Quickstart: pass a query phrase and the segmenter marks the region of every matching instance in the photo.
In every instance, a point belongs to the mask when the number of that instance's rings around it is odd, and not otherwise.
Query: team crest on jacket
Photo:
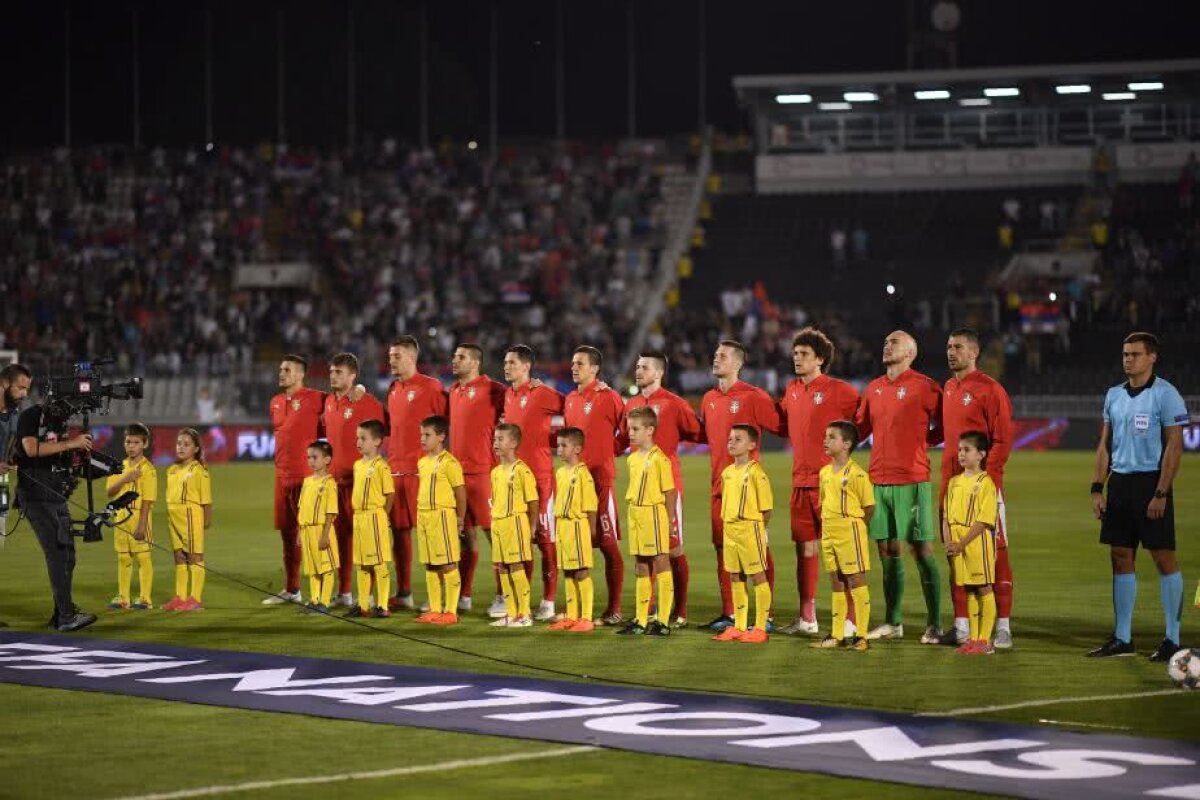
[[[736,400],[731,401],[729,408],[731,414],[736,414],[740,409],[740,401]]]
[[[822,392],[819,391],[814,393],[813,397],[813,401],[814,405],[819,405],[823,403],[824,397]]]
[[[291,401],[293,410],[298,411],[301,407],[301,403],[299,399],[295,399]]]
[[[528,394],[520,398],[519,404],[521,408],[525,408],[528,403]]]
[[[896,394],[897,399],[902,400],[906,396],[907,392],[906,387],[898,387]]]
[[[353,409],[348,407],[344,410],[343,415],[345,419],[350,419],[353,415]]]
[[[467,392],[467,396],[469,400],[473,400],[476,395],[476,387],[470,387]]]
[[[969,392],[964,392],[962,398],[962,405],[967,406],[972,402],[973,398]]]
[[[584,403],[583,407],[583,411],[585,415],[589,415],[593,408],[593,403],[589,401]]]

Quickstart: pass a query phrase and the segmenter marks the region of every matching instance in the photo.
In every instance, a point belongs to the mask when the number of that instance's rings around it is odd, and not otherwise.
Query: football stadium
[[[328,0],[172,3],[62,0],[5,9],[0,161],[0,798],[397,797],[845,797],[1200,798],[1200,185],[1200,58],[1178,3],[1117,9],[1071,2],[719,3],[708,0]]]

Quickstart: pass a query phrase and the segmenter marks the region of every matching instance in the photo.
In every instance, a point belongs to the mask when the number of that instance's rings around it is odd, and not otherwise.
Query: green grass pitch
[[[402,616],[371,623],[528,664],[686,689],[768,695],[800,701],[904,711],[941,711],[1064,697],[1134,693],[1169,689],[1163,666],[1139,658],[1085,663],[1082,652],[1104,640],[1111,628],[1109,566],[1089,507],[1090,453],[1019,453],[1010,461],[1006,489],[1016,591],[1013,621],[1016,649],[985,659],[957,658],[951,649],[916,644],[924,610],[915,569],[907,569],[906,641],[878,645],[865,655],[809,651],[806,639],[778,636],[760,649],[718,645],[693,628],[660,642],[617,639],[606,632],[565,638],[543,630],[493,631],[478,609],[455,628],[432,630],[412,625]],[[0,685],[6,737],[0,752],[1,797],[112,797],[405,766],[551,749],[558,745],[95,694]],[[100,613],[100,621],[83,635],[195,646],[519,674],[540,674],[300,614],[287,607],[263,608],[261,595],[210,575],[204,614],[100,611],[115,592],[115,557],[108,539],[103,544],[81,545],[75,588],[80,606]],[[609,797],[622,791],[641,797],[712,796],[801,789],[811,797],[856,796],[883,788],[860,781],[608,751],[595,751],[543,762],[535,761],[338,784],[338,796],[373,798],[397,793],[528,798],[531,790],[559,788],[567,770],[574,798]],[[271,466],[229,465],[214,468],[214,527],[207,540],[211,566],[276,591],[281,580],[278,534],[271,530]],[[1194,740],[1200,720],[1200,693],[1039,706],[975,714],[981,718]],[[24,524],[0,554],[0,616],[15,630],[41,630],[51,606],[40,550]],[[691,620],[703,624],[719,610],[708,526],[707,457],[684,458],[686,541],[691,564]],[[1200,520],[1200,459],[1186,455],[1176,487],[1177,536],[1187,588],[1183,640],[1195,642],[1197,615],[1190,602],[1200,568],[1195,532]],[[1139,597],[1134,632],[1139,649],[1147,654],[1163,636],[1157,577],[1145,556],[1139,559]],[[795,606],[794,552],[783,517],[770,530],[778,567],[776,608],[780,619],[790,618]],[[781,510],[787,502],[789,457],[774,453],[766,459]],[[173,578],[168,554],[156,551],[156,603],[169,599]],[[237,794],[241,797],[297,797],[329,788],[292,787]],[[475,594],[481,606],[492,598],[492,574],[486,566],[478,571]],[[951,793],[890,785],[888,796],[934,798]],[[883,615],[880,575],[872,575],[875,622]],[[159,507],[155,521],[159,542],[167,540],[165,512]],[[822,629],[828,629],[828,595],[817,595]],[[632,569],[627,569],[625,608],[632,608]],[[630,649],[637,649],[637,673],[630,673]]]

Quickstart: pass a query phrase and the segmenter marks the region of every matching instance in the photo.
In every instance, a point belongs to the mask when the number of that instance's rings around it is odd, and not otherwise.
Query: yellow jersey
[[[119,495],[127,491],[136,491],[139,497],[128,509],[133,513],[125,521],[117,525],[117,530],[132,535],[136,529],[145,503],[153,503],[157,495],[157,472],[152,462],[147,458],[143,457],[135,464],[128,459],[123,460],[122,471],[119,475],[109,476],[106,482],[106,488],[111,487],[133,470],[140,468],[141,476],[134,481],[125,485]],[[152,525],[151,518],[147,517],[147,535]]]
[[[298,507],[298,524],[303,527],[324,526],[329,515],[336,515],[338,511],[338,494],[335,480],[330,474],[322,477],[310,476],[306,477],[303,482]]]
[[[819,491],[821,510],[822,521],[832,521],[848,519],[865,519],[865,509],[875,505],[872,485],[867,472],[853,460],[849,460],[843,468],[835,471],[833,464],[826,464],[819,472]]]
[[[944,502],[944,518],[950,526],[961,526],[969,528],[976,522],[981,522],[990,529],[995,530],[998,516],[998,494],[994,482],[986,472],[982,471],[973,477],[962,474],[952,477],[948,484]]]
[[[352,508],[355,513],[386,509],[387,496],[394,493],[395,487],[388,464],[383,457],[377,455],[369,459],[359,459],[353,463],[353,481]],[[307,478],[304,485],[308,484]]]
[[[763,513],[773,511],[773,494],[768,477],[759,462],[751,460],[743,466],[731,464],[724,469],[721,474],[722,487],[721,508],[722,521],[727,522],[749,521],[760,523],[763,519]]]
[[[648,452],[632,451],[628,457],[629,485],[626,497],[630,504],[636,506],[652,506],[665,504],[667,492],[675,489],[672,466],[668,458],[658,446],[654,446]]]
[[[185,506],[203,506],[212,504],[211,485],[211,478],[205,465],[197,460],[185,465],[176,463],[168,467],[166,496],[167,508]]]
[[[454,489],[465,484],[463,470],[457,458],[446,450],[435,456],[424,455],[418,462],[419,485],[418,500],[418,510],[427,511],[445,508],[456,509]]]
[[[492,502],[491,513],[493,519],[504,519],[516,516],[528,515],[528,503],[538,501],[537,482],[532,471],[523,460],[518,459],[512,464],[499,464],[492,469],[490,478]]]
[[[586,519],[589,513],[595,513],[598,509],[598,499],[593,478],[586,465],[581,462],[573,467],[561,465],[556,472],[555,513],[556,518],[573,520]]]

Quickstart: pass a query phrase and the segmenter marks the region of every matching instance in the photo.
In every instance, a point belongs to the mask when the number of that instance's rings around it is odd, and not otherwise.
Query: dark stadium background
[[[0,88],[6,109],[0,116],[0,147],[58,144],[63,136],[64,18],[69,5],[71,21],[72,136],[75,144],[130,142],[132,10],[139,9],[143,141],[168,146],[201,141],[204,127],[204,12],[211,8],[213,54],[213,129],[217,141],[248,144],[273,137],[275,129],[276,2],[6,3],[0,31]],[[361,135],[417,137],[420,3],[371,0],[286,2],[286,95],[288,140],[317,145],[335,145],[345,139],[347,6],[352,5],[356,23],[357,116]],[[746,126],[729,82],[734,74],[829,72],[905,68],[905,2],[706,2],[707,121],[726,132]],[[1195,27],[1178,23],[1186,4],[1159,0],[1137,4],[1118,14],[1110,4],[1091,2],[974,2],[964,2],[958,45],[959,67],[1175,58],[1196,55]],[[563,3],[566,134],[570,137],[616,137],[626,132],[627,3]],[[698,3],[693,0],[637,0],[635,7],[637,134],[660,135],[697,129],[697,47]],[[428,2],[430,137],[486,138],[489,82],[489,2]],[[554,135],[555,2],[549,0],[499,3],[499,131],[501,137]]]

